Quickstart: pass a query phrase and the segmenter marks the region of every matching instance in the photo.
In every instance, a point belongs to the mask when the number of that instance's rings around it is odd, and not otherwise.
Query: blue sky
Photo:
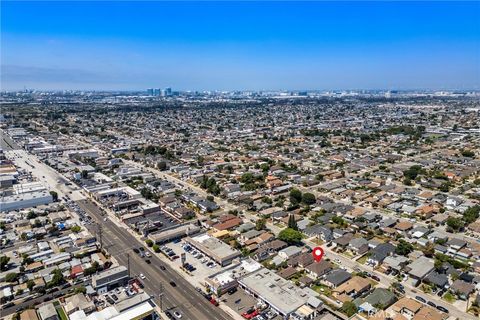
[[[1,49],[2,89],[11,90],[25,87],[43,89],[84,89],[133,90],[151,87],[170,87],[181,90],[350,89],[480,89],[480,2],[246,2],[107,2],[93,1],[85,2],[61,1],[47,2],[1,1]]]

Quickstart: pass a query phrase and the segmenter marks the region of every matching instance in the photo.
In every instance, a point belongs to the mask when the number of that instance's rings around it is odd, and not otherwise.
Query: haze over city
[[[466,2],[199,2],[110,2],[92,1],[79,2],[1,1],[2,90],[15,90],[24,88],[53,89],[137,90],[149,87],[174,87],[180,90],[267,90],[396,89],[479,89],[480,75],[479,49],[480,33],[480,6],[478,1]]]

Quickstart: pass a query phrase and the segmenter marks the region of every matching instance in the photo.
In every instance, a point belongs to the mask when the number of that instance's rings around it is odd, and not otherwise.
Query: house
[[[333,265],[328,261],[324,260],[319,261],[321,262],[315,262],[309,265],[305,268],[308,274],[313,278],[319,278],[323,276],[327,273],[332,270]]]
[[[392,305],[392,310],[395,312],[404,316],[408,319],[411,319],[414,315],[418,313],[423,306],[423,304],[413,299],[406,297],[400,298],[397,302]]]
[[[290,246],[286,248],[281,250],[278,252],[278,256],[282,258],[283,260],[287,260],[295,256],[299,255],[302,251],[302,249],[298,247],[294,246]]]
[[[449,252],[454,254],[463,248],[467,245],[467,242],[463,240],[456,238],[452,238],[446,243]]]
[[[20,314],[20,320],[39,320],[38,316],[37,315],[37,311],[36,313],[35,309],[28,309],[24,311]]]
[[[253,256],[254,259],[258,261],[263,261],[267,259],[271,256],[275,254],[280,250],[287,247],[288,244],[286,242],[276,239],[274,240],[269,242],[261,246],[258,249]]]
[[[348,272],[344,270],[340,269],[336,269],[334,270],[333,270],[327,274],[325,276],[321,283],[323,283],[330,288],[335,288],[342,284],[350,279],[351,279],[351,274]]]
[[[91,301],[86,298],[84,294],[80,293],[79,293],[72,296],[65,298],[65,306],[64,308],[67,315],[69,315],[79,310],[83,311],[87,314],[92,312],[96,310],[95,304]]]
[[[363,300],[376,308],[383,309],[383,310],[390,306],[391,305],[396,301],[396,297],[394,293],[391,291],[387,289],[383,288],[376,288]]]
[[[395,250],[395,246],[390,243],[381,243],[371,250],[370,251],[370,255],[367,261],[368,264],[373,266],[377,266],[381,264],[387,256],[392,255]]]
[[[333,242],[336,246],[337,249],[345,250],[349,244],[353,237],[353,234],[351,233],[347,233],[342,236],[333,240]]]
[[[448,317],[448,315],[443,314],[431,307],[427,306],[423,306],[413,317],[411,320],[440,320],[444,319]]]
[[[348,249],[355,255],[361,255],[367,252],[369,249],[367,240],[363,238],[352,238],[349,243],[348,245]]]
[[[325,242],[329,242],[333,240],[333,234],[331,230],[325,227],[320,224],[317,224],[306,228],[303,232],[305,234],[309,237],[316,237],[320,239]]]
[[[332,295],[337,301],[337,302],[342,303],[353,300],[364,293],[371,289],[371,284],[369,279],[363,278],[359,276],[355,276],[346,282],[342,284],[333,290]]]
[[[54,307],[53,303],[46,303],[38,308],[38,313],[40,320],[59,320],[59,316],[58,315],[55,306]]]
[[[434,264],[433,260],[424,256],[421,256],[406,267],[409,271],[408,272],[411,277],[417,280],[421,280],[425,278],[430,272],[434,270]]]
[[[292,257],[287,261],[287,265],[293,267],[297,267],[304,268],[314,262],[313,254],[309,252],[305,252],[293,257]]]
[[[435,271],[433,271],[426,276],[423,281],[436,287],[442,289],[447,287],[449,283],[448,282],[448,278],[445,274],[441,274]]]
[[[277,272],[278,275],[285,279],[289,279],[299,271],[292,267],[288,267],[286,268],[281,270]]]
[[[405,267],[408,262],[408,260],[405,256],[391,255],[393,256],[388,256],[383,260],[382,267],[385,271],[389,270],[393,270],[398,273],[399,272]]]
[[[450,288],[457,296],[459,299],[463,300],[467,300],[471,293],[475,291],[475,289],[474,285],[465,281],[458,279],[452,283],[452,284]]]

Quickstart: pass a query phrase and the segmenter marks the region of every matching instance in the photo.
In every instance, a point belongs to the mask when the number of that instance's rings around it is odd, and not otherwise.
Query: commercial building
[[[108,291],[113,288],[123,285],[128,281],[129,277],[127,268],[123,266],[118,266],[104,271],[94,275],[92,278],[92,287],[100,294],[104,293]]]
[[[287,318],[298,310],[303,311],[302,306],[314,307],[314,311],[319,306],[318,299],[310,295],[307,290],[297,287],[290,281],[284,279],[270,270],[262,268],[238,280],[240,286],[248,293],[261,300],[275,310],[285,318]],[[309,317],[303,319],[308,319],[315,316],[315,311]]]
[[[162,230],[154,233],[150,233],[148,236],[153,242],[157,244],[161,244],[172,240],[182,238],[186,236],[193,235],[199,232],[201,229],[199,226],[189,223],[178,226],[175,226],[171,228]]]
[[[220,240],[213,237],[208,234],[203,234],[196,236],[187,238],[186,241],[188,243],[219,264],[219,265],[224,266],[231,264],[234,259],[241,256],[240,252],[231,248],[231,247]]]

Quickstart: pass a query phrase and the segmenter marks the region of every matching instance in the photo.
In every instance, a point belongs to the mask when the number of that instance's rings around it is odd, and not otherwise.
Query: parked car
[[[415,299],[423,303],[426,303],[426,300],[420,296],[416,296]]]
[[[438,309],[438,310],[448,314],[449,312],[450,311],[442,306],[439,305],[435,307]]]
[[[175,311],[174,314],[175,317],[179,319],[183,317],[182,316],[179,312]]]
[[[255,309],[250,308],[250,309],[243,313],[242,312],[242,317],[244,317],[246,319],[251,319],[258,315],[258,311]]]

